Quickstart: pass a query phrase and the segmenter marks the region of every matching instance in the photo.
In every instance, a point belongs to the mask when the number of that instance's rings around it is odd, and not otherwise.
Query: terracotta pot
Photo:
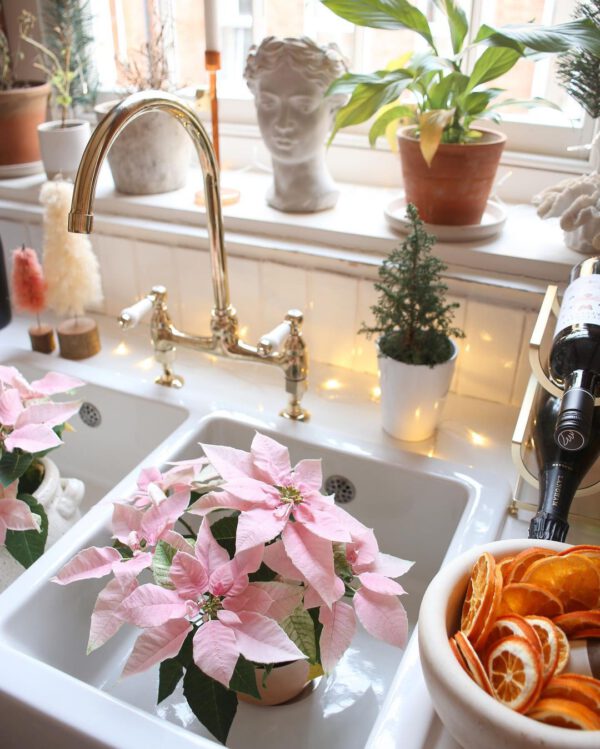
[[[37,128],[46,118],[47,101],[51,91],[49,83],[28,85],[0,92],[0,177],[20,176],[40,172],[42,168]]]
[[[261,696],[260,700],[243,693],[238,693],[238,699],[244,702],[264,706],[274,706],[288,702],[300,694],[309,682],[309,663],[303,659],[279,666],[275,666],[266,678],[263,687],[264,668],[255,668],[257,688]]]
[[[426,223],[459,226],[477,224],[481,221],[494,181],[506,138],[503,134],[492,130],[478,129],[482,134],[482,138],[470,144],[440,144],[429,168],[421,153],[419,140],[414,135],[414,125],[398,130],[398,139],[406,198],[407,202],[415,204],[421,217]]]

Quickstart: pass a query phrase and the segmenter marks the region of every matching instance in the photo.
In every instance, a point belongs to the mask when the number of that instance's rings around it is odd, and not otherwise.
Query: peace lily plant
[[[15,367],[0,366],[0,547],[4,546],[11,555],[26,568],[43,554],[48,532],[48,520],[45,510],[33,495],[42,480],[44,470],[40,459],[62,444],[61,435],[68,419],[80,410],[80,402],[53,402],[51,396],[62,394],[84,385],[80,380],[54,372],[48,373],[41,379],[29,383]]]
[[[441,55],[426,16],[407,0],[320,0],[323,4],[344,19],[358,25],[380,29],[410,29],[425,41],[427,49],[391,63],[387,69],[370,74],[346,74],[332,84],[327,94],[350,94],[349,102],[337,113],[331,140],[339,129],[363,122],[377,114],[368,134],[371,145],[401,120],[411,120],[418,129],[421,153],[429,166],[441,143],[471,143],[482,136],[472,126],[474,121],[484,119],[499,120],[499,108],[518,104],[524,106],[549,105],[547,101],[537,98],[527,101],[502,98],[505,89],[488,85],[511,70],[520,59],[537,59],[542,55],[582,50],[600,58],[600,29],[588,17],[552,26],[543,26],[530,23],[497,27],[484,24],[476,31],[470,29],[466,13],[454,0],[434,0],[435,5],[446,16],[452,52],[448,57]],[[467,64],[469,51],[482,48],[482,52],[470,70]]]
[[[370,634],[400,648],[406,644],[408,617],[398,597],[405,592],[394,579],[407,571],[413,564],[380,552],[373,532],[320,492],[322,477],[320,460],[302,460],[292,469],[287,448],[267,436],[256,433],[249,452],[223,446],[202,445],[205,457],[175,464],[164,473],[155,468],[142,470],[134,495],[114,504],[112,519],[113,545],[83,549],[53,579],[60,584],[110,576],[92,612],[88,652],[102,646],[126,623],[142,628],[123,670],[123,677],[138,673],[160,664],[158,702],[166,699],[183,680],[183,693],[195,715],[220,741],[225,742],[237,709],[238,695],[260,698],[256,667],[263,667],[261,682],[268,689],[273,669],[290,662],[307,661],[307,679],[332,671],[353,638],[358,620]]]

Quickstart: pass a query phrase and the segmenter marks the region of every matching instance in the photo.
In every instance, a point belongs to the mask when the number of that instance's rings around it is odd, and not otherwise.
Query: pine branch
[[[407,207],[407,216],[411,229],[401,246],[393,250],[381,265],[375,288],[379,295],[377,302],[371,308],[375,321],[373,325],[362,324],[359,332],[371,337],[375,334],[380,335],[380,349],[385,355],[402,362],[432,366],[447,360],[453,351],[449,338],[464,338],[464,332],[453,325],[454,311],[460,305],[446,302],[447,287],[440,278],[446,266],[440,259],[430,254],[436,240],[424,230],[422,222],[415,207],[411,203]]]

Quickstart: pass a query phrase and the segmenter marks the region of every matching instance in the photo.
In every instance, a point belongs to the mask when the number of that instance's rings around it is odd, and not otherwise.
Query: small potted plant
[[[218,740],[225,742],[240,699],[266,705],[279,704],[297,695],[311,679],[332,671],[354,636],[358,620],[370,635],[402,648],[407,638],[407,615],[398,597],[405,592],[394,579],[412,567],[412,563],[380,552],[373,532],[321,493],[322,474],[319,460],[302,460],[292,469],[287,448],[267,436],[256,433],[249,452],[219,445],[202,445],[206,457],[177,464],[164,473],[154,468],[142,471],[136,492],[128,499],[115,504],[112,517],[113,545],[83,549],[53,579],[63,585],[86,579],[112,576],[97,600],[91,622],[88,653],[105,644],[125,623],[143,628],[124,667],[124,677],[159,666],[158,702],[168,698],[182,681],[184,695],[192,711]],[[138,582],[138,574],[151,571],[154,582]]]
[[[176,190],[185,186],[192,153],[192,142],[185,129],[177,120],[163,112],[146,112],[139,118],[129,123],[111,147],[107,157],[116,188],[120,193],[137,195],[162,193]],[[151,26],[151,37],[140,48],[129,53],[129,61],[117,63],[126,84],[127,94],[147,90],[169,91],[173,89],[170,79],[168,61],[168,49],[165,37],[165,24],[154,16]],[[118,102],[113,100],[96,106],[95,111],[100,121]]]
[[[442,261],[430,253],[436,239],[425,231],[415,206],[409,203],[406,216],[410,227],[410,232],[400,247],[393,250],[380,266],[379,279],[374,285],[380,295],[377,303],[371,308],[375,321],[373,325],[363,324],[359,332],[369,336],[378,335],[378,355],[380,372],[382,421],[384,430],[398,439],[413,441],[423,440],[431,436],[435,430],[452,377],[458,352],[453,338],[464,338],[464,332],[453,325],[454,310],[460,305],[446,302],[447,286],[441,281],[441,274],[446,268]]]
[[[35,48],[39,54],[34,66],[45,74],[52,87],[54,101],[60,112],[60,119],[41,123],[38,128],[42,158],[47,176],[50,180],[60,176],[65,179],[74,179],[84,150],[90,135],[90,126],[87,120],[73,118],[71,109],[73,101],[72,86],[75,79],[81,73],[77,59],[72,15],[67,14],[60,25],[52,28],[51,33],[57,41],[60,50],[57,54],[49,47],[37,41],[32,35],[36,22],[35,16],[27,11],[22,11],[20,18],[20,38]],[[74,7],[73,3],[69,2],[67,7]]]
[[[328,94],[350,94],[350,100],[337,114],[332,138],[340,128],[361,123],[376,115],[369,134],[370,144],[403,119],[413,123],[398,130],[398,140],[407,202],[415,203],[424,221],[432,224],[467,225],[480,223],[489,196],[505,141],[504,134],[476,126],[475,122],[482,119],[499,120],[499,108],[510,105],[537,106],[551,104],[539,98],[524,102],[501,98],[504,90],[490,84],[507,72],[522,58],[578,50],[589,52],[600,62],[600,28],[588,17],[551,27],[527,24],[493,28],[484,24],[474,33],[470,32],[466,14],[454,0],[436,3],[447,19],[453,54],[446,59],[440,55],[428,21],[424,14],[407,0],[362,0],[358,2],[343,0],[320,0],[324,5],[343,18],[358,25],[381,29],[409,29],[418,34],[428,47],[427,51],[414,53],[409,60],[371,74],[345,74],[330,86]],[[467,67],[467,51],[474,46],[486,47],[469,73]]]
[[[84,486],[78,479],[61,479],[56,464],[47,457],[47,453],[63,444],[61,437],[66,421],[80,409],[80,402],[53,402],[51,397],[81,387],[84,383],[74,378],[54,372],[47,373],[42,379],[29,383],[15,367],[0,366],[0,591],[4,590],[23,570],[35,562],[44,552],[46,545],[54,543],[80,517],[79,506],[83,498]]]
[[[0,179],[35,174],[42,170],[40,151],[37,127],[45,121],[47,104],[51,89],[49,83],[16,80],[14,63],[22,57],[22,52],[18,46],[15,54],[11,55],[8,39],[0,25],[0,133]]]

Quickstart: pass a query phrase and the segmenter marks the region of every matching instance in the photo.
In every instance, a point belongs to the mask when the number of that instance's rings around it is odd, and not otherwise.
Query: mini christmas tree
[[[364,323],[359,332],[367,335],[380,334],[379,347],[382,354],[394,360],[409,364],[434,366],[447,361],[454,351],[449,337],[464,338],[463,331],[453,326],[454,311],[460,305],[446,302],[447,286],[441,281],[441,273],[448,267],[438,258],[431,255],[431,249],[436,240],[423,229],[423,224],[414,205],[408,204],[407,209],[407,219],[410,225],[410,232],[399,248],[394,249],[379,268],[379,281],[374,284],[380,295],[378,301],[371,309],[375,318],[375,325],[369,326]]]
[[[69,319],[63,321],[57,327],[61,356],[71,359],[87,358],[101,350],[97,325],[92,318],[84,316],[85,309],[102,302],[102,293],[99,266],[87,236],[68,232],[68,214],[70,207],[73,187],[70,183],[59,181],[49,181],[41,189],[40,200],[44,208],[44,240],[43,263],[48,286],[48,304],[58,315],[68,315]]]
[[[567,91],[583,108],[591,117],[596,118],[600,117],[600,67],[598,58],[589,52],[575,49],[559,58],[558,71],[559,79]],[[584,0],[575,7],[574,18],[584,18],[592,21],[600,30],[600,0]]]
[[[51,353],[55,347],[54,335],[51,326],[41,323],[40,314],[46,309],[47,285],[35,250],[27,247],[23,244],[21,248],[13,250],[12,287],[15,307],[20,311],[36,315],[37,325],[29,328],[30,339],[33,350],[43,353]]]

